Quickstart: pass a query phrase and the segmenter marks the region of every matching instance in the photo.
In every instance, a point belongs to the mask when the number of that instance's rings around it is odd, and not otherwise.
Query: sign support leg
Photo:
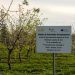
[[[53,53],[53,75],[57,75],[55,73],[55,53]]]

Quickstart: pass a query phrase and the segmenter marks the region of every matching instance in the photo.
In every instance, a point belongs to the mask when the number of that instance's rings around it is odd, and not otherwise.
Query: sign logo
[[[39,28],[38,26],[38,31],[40,32],[44,32],[45,31],[44,28]]]
[[[59,30],[62,32],[68,32],[69,30],[64,28],[63,30],[63,28]]]

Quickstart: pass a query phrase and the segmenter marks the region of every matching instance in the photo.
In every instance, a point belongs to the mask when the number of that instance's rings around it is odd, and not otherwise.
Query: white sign
[[[72,40],[71,35],[72,37],[71,32],[71,26],[37,26],[36,31],[36,46],[37,50],[36,48],[37,52],[51,53],[70,53],[71,51],[72,44]]]

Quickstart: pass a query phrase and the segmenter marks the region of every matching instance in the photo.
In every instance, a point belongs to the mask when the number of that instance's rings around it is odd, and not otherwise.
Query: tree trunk
[[[27,55],[26,55],[28,59],[30,51],[31,50],[27,50]]]
[[[10,49],[8,49],[8,67],[10,71],[11,69],[11,63],[10,58],[11,60],[11,54],[12,50]]]
[[[34,46],[34,53],[36,53],[36,48]]]
[[[19,61],[21,64],[22,59],[21,61],[21,48],[19,51]]]

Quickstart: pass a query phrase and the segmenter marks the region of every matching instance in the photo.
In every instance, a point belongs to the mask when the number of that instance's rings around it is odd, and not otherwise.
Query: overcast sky
[[[40,8],[41,12],[42,14],[43,12],[43,17],[49,18],[48,19],[45,24],[46,25],[72,25],[73,30],[75,30],[75,25],[74,27],[75,23],[75,0],[28,0],[29,2],[29,6],[27,7],[31,8],[35,8],[33,7]],[[18,4],[20,4],[24,1],[22,0],[13,0],[13,4],[12,5],[11,10],[16,10],[18,8]],[[3,4],[6,9],[7,9],[11,1],[12,0],[0,0],[0,8]]]

